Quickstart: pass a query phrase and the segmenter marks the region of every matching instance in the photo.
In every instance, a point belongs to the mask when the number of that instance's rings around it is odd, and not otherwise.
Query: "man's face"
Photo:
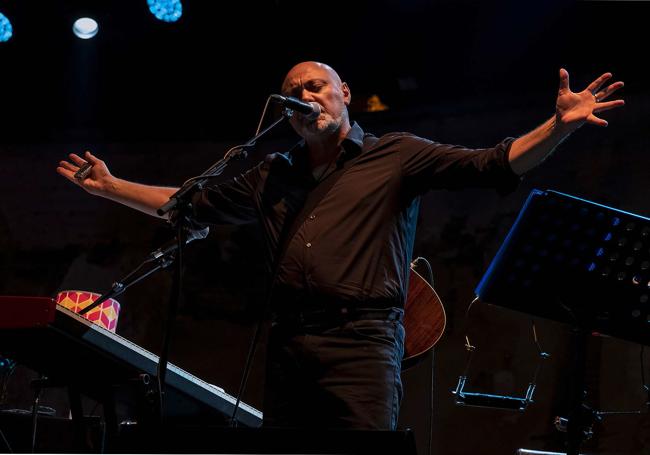
[[[321,106],[321,113],[317,119],[307,120],[303,115],[295,113],[290,122],[293,127],[299,135],[305,138],[331,134],[339,130],[342,125],[348,122],[347,106],[351,100],[349,88],[342,82],[334,70],[327,66],[316,62],[305,62],[297,65],[288,72],[282,87],[282,93],[286,96],[292,96],[308,103],[315,102]]]

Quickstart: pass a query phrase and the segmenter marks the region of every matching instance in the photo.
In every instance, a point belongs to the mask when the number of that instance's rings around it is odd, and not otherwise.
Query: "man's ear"
[[[344,96],[344,102],[346,106],[349,106],[351,101],[351,93],[349,88],[346,82],[343,82],[341,88],[342,91]]]

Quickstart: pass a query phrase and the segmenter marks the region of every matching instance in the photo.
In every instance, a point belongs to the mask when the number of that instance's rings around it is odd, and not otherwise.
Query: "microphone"
[[[306,119],[311,120],[316,119],[320,115],[321,111],[320,105],[315,102],[304,102],[294,97],[287,97],[277,94],[272,94],[270,99],[286,108],[300,113],[305,116]]]
[[[178,242],[176,237],[156,250],[150,253],[149,256],[152,259],[156,260],[174,251],[178,248]],[[206,238],[209,233],[209,227],[206,227],[202,229],[187,229],[186,233],[185,244],[186,245],[195,240],[202,239]]]

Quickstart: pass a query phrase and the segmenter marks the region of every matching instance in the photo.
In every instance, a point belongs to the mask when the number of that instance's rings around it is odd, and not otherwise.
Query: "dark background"
[[[467,332],[478,349],[470,374],[470,387],[490,393],[523,394],[537,363],[528,314],[496,306],[478,305],[464,318],[474,289],[532,188],[551,188],[645,216],[650,215],[648,142],[649,96],[646,73],[648,2],[476,1],[241,1],[234,3],[185,0],[183,18],[173,25],[157,21],[148,11],[145,1],[0,1],[0,11],[14,23],[14,37],[0,49],[0,295],[53,295],[64,288],[103,291],[138,265],[147,253],[172,236],[165,223],[87,194],[55,173],[56,164],[69,153],[90,149],[107,161],[114,175],[146,183],[176,185],[207,168],[229,148],[253,135],[268,94],[277,93],[286,70],[301,60],[318,60],[331,64],[352,87],[352,117],[374,134],[403,129],[438,141],[480,147],[527,132],[553,114],[560,66],[569,70],[572,89],[579,91],[605,70],[624,82],[625,108],[601,114],[611,123],[606,129],[585,125],[562,144],[554,155],[527,176],[516,192],[502,197],[488,191],[431,192],[423,200],[414,256],[425,256],[432,264],[436,287],[448,314],[447,332],[437,346],[435,368],[429,359],[404,374],[406,392],[400,426],[415,429],[421,454],[431,442],[435,454],[512,453],[519,447],[560,452],[564,436],[553,428],[552,418],[565,411],[571,345],[567,326],[535,317],[541,344],[552,355],[539,376],[535,403],[524,413],[455,407],[450,393],[465,365],[464,336]],[[214,227],[209,238],[188,248],[183,301],[172,341],[171,362],[236,394],[264,283],[256,229]],[[641,358],[645,358],[645,381],[650,363],[639,345],[610,338],[591,338],[588,353],[588,403],[598,409],[645,410]],[[155,353],[159,352],[162,322],[172,277],[162,272],[122,294],[118,333]],[[587,449],[595,453],[650,454],[650,418],[646,414],[609,417],[598,428]],[[230,176],[296,139],[285,126],[272,133],[249,158],[226,171]],[[20,366],[11,378],[5,406],[26,408],[31,400],[27,382],[35,373]],[[93,40],[81,41],[70,32],[74,19],[85,14],[99,21],[100,32]],[[261,408],[263,342],[244,399]],[[55,391],[48,391],[42,399],[67,416],[67,402]],[[383,112],[365,112],[367,97],[376,93],[390,109]]]

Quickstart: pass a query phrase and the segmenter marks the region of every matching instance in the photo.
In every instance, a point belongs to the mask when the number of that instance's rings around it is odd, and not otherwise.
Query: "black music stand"
[[[650,346],[650,218],[645,217],[551,190],[542,191],[535,189],[530,194],[506,238],[474,292],[482,302],[498,305],[522,312],[570,324],[574,327],[575,350],[572,364],[575,369],[572,380],[572,399],[567,430],[568,436],[568,455],[578,454],[579,446],[589,426],[587,421],[593,413],[586,412],[583,403],[586,341],[589,333],[597,332]]]

